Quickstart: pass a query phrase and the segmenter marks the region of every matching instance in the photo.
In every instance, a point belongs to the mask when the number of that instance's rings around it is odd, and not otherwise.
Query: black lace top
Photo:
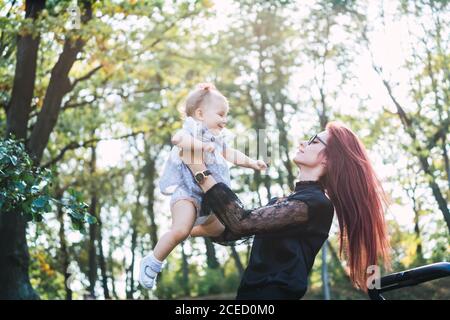
[[[241,282],[238,292],[237,299],[263,299],[267,298],[276,299],[300,299],[306,291],[307,285],[307,277],[312,267],[315,257],[328,236],[332,221],[334,209],[332,203],[326,196],[319,182],[306,181],[297,183],[294,192],[283,198],[272,198],[266,206],[249,210],[245,209],[237,196],[223,183],[216,184],[204,194],[202,205],[216,214],[219,219],[226,227],[225,231],[220,238],[212,239],[219,242],[232,241],[246,236],[255,235],[249,263]]]

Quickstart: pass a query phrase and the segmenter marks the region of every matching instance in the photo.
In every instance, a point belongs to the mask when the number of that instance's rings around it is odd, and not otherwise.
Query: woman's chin
[[[293,158],[293,162],[298,166],[302,164],[302,161],[301,156],[298,155]]]

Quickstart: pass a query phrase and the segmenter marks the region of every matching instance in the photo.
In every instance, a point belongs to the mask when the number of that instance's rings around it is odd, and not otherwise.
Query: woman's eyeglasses
[[[319,134],[316,134],[310,138],[307,144],[308,145],[309,145],[316,139],[322,143],[326,146],[328,145],[317,135]]]

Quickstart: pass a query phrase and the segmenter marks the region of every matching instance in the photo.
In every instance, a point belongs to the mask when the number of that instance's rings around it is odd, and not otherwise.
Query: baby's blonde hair
[[[193,116],[195,111],[203,105],[207,101],[213,98],[218,98],[223,99],[224,103],[228,104],[227,100],[216,88],[213,83],[201,83],[196,86],[196,89],[189,94],[186,100],[185,108],[185,112],[186,116]]]

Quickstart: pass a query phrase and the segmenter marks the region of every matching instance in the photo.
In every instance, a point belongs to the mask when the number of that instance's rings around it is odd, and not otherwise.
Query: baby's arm
[[[204,143],[198,139],[181,130],[180,130],[172,137],[171,142],[175,145],[176,145],[182,149],[189,149],[195,151],[206,151],[213,152],[214,150],[213,145],[209,143]]]
[[[267,166],[263,161],[259,160],[255,160],[250,158],[243,153],[233,148],[227,147],[226,147],[223,154],[224,158],[228,161],[234,164],[242,167],[251,168],[257,170],[262,170],[267,168]]]

